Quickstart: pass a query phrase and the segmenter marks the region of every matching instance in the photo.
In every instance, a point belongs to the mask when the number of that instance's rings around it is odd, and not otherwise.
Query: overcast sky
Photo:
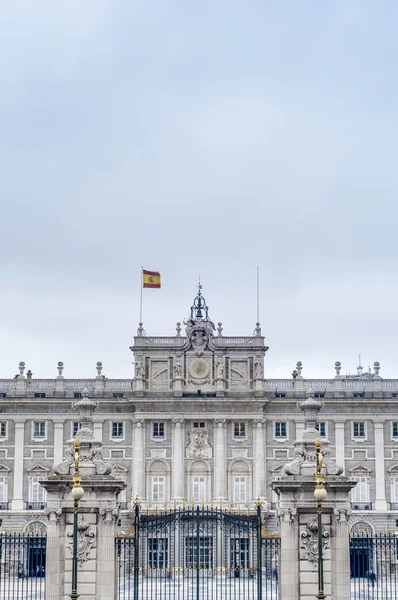
[[[334,376],[334,361],[341,360],[343,373],[355,371],[360,353],[365,367],[379,360],[383,377],[398,377],[397,342],[397,132],[397,2],[356,0],[309,1],[227,0],[191,1],[173,0],[36,0],[3,0],[0,12],[0,187],[1,209],[0,378],[13,377],[22,359],[35,377],[55,377],[57,360],[65,361],[65,377],[94,377],[96,361],[102,360],[106,377],[132,376],[130,346],[139,321],[140,267],[161,271],[162,290],[144,290],[144,326],[149,335],[174,335],[176,322],[188,316],[200,274],[212,321],[222,321],[225,335],[251,335],[256,319],[256,265],[260,266],[260,321],[269,347],[265,377],[289,377],[297,361],[302,360],[304,377]]]

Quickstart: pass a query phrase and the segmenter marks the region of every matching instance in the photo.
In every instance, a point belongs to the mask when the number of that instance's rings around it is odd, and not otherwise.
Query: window
[[[113,397],[116,398],[123,398],[123,393],[113,393]]]
[[[393,422],[392,425],[392,437],[394,438],[398,438],[398,422]]]
[[[193,479],[193,499],[195,503],[199,503],[205,500],[205,477],[203,476],[194,476]]]
[[[353,393],[353,397],[356,398],[363,398],[364,396],[364,392],[359,393],[358,391],[357,393]]]
[[[5,476],[1,476],[0,479],[0,503],[8,502],[7,501],[7,483],[6,478]]]
[[[162,476],[152,476],[152,502],[156,503],[165,502],[165,478]]]
[[[80,398],[82,397],[82,393],[80,392],[74,392],[74,398]]]
[[[397,504],[398,502],[398,477],[393,477],[391,481],[391,502]]]
[[[44,438],[46,434],[46,423],[44,422],[34,422],[33,425],[33,437],[36,438]]]
[[[37,398],[45,398],[46,396],[46,394],[44,393],[38,392],[40,393],[35,393],[34,397]]]
[[[318,393],[314,393],[314,397],[317,398],[323,398],[325,397],[325,393],[317,392]]]
[[[168,538],[164,537],[148,538],[148,561],[150,569],[162,569],[168,567]]]
[[[287,436],[287,423],[285,422],[275,422],[275,437],[278,438],[286,438]]]
[[[2,421],[1,423],[0,421],[0,438],[5,438],[7,434],[7,425],[6,421]]]
[[[122,438],[123,436],[123,422],[112,422],[112,437],[115,438]]]
[[[276,398],[284,398],[286,397],[286,393],[284,393],[276,392],[275,395]]]
[[[30,502],[37,503],[46,502],[46,491],[40,484],[41,477],[35,476],[31,476],[30,495]]]
[[[234,437],[237,438],[245,438],[246,436],[246,432],[245,423],[243,422],[236,422],[234,425]]]
[[[357,485],[353,488],[352,493],[352,502],[357,504],[368,503],[369,501],[369,480],[368,476],[356,476],[351,479],[357,482]]]
[[[363,422],[353,422],[353,437],[356,438],[364,438],[365,436],[365,423]]]
[[[165,433],[164,423],[162,422],[156,422],[154,423],[153,424],[153,438],[164,438]]]
[[[326,423],[324,422],[317,422],[315,426],[316,430],[319,432],[319,436],[322,438],[326,438]]]
[[[236,476],[234,477],[233,488],[233,492],[234,502],[238,503],[245,502],[246,502],[246,477],[242,476]]]
[[[205,422],[193,422],[192,427],[195,428],[205,428]]]
[[[79,422],[73,422],[72,437],[75,437],[79,428]]]
[[[8,395],[4,392],[0,392],[0,398],[6,398],[7,396]]]

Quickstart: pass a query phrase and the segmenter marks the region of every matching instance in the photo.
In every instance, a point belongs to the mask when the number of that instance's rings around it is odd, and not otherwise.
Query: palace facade
[[[285,464],[293,459],[295,440],[300,439],[305,419],[296,404],[312,394],[324,402],[318,427],[323,444],[329,445],[332,458],[344,468],[344,474],[357,482],[351,497],[351,523],[362,522],[377,530],[394,530],[398,524],[398,381],[380,377],[380,364],[375,361],[372,373],[359,368],[355,375],[342,375],[340,362],[335,362],[333,375],[327,379],[304,379],[302,363],[298,362],[291,376],[285,379],[272,379],[264,368],[264,358],[268,350],[258,322],[252,336],[225,336],[221,322],[212,324],[205,300],[199,290],[186,324],[177,323],[175,334],[169,337],[148,337],[140,323],[132,348],[135,373],[131,379],[111,379],[104,375],[102,363],[96,363],[96,376],[91,379],[68,379],[63,376],[64,365],[59,361],[54,379],[35,379],[21,361],[17,377],[0,380],[0,518],[4,527],[25,527],[33,521],[45,520],[46,493],[39,481],[51,475],[53,465],[62,462],[65,442],[75,436],[79,426],[72,404],[86,392],[99,404],[93,417],[95,437],[103,442],[103,457],[112,464],[114,474],[128,484],[119,497],[122,519],[129,519],[132,499],[138,497],[148,511],[189,504],[220,506],[252,511],[259,498],[269,527],[276,527],[276,499],[270,487],[271,481],[280,475]]]

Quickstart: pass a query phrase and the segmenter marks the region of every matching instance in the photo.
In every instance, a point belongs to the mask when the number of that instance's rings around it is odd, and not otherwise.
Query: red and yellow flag
[[[161,288],[161,277],[159,272],[150,271],[146,270],[143,269],[143,279],[142,277],[143,284],[143,288]]]

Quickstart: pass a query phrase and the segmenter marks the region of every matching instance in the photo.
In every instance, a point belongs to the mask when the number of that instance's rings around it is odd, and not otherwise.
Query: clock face
[[[189,367],[189,372],[192,377],[196,379],[203,379],[207,377],[209,373],[210,369],[209,362],[201,358],[196,358],[191,361]]]

